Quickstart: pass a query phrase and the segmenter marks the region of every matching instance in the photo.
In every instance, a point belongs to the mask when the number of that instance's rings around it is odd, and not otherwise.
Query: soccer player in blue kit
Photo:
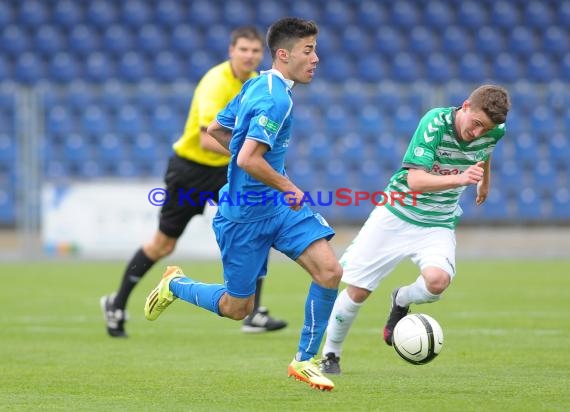
[[[321,373],[316,357],[337,295],[342,269],[328,241],[334,235],[334,231],[321,216],[302,203],[304,193],[286,176],[284,163],[286,152],[289,145],[293,106],[291,90],[295,83],[305,84],[311,82],[319,60],[316,51],[317,25],[312,21],[288,17],[277,21],[268,29],[267,42],[273,61],[271,69],[246,82],[241,91],[218,115],[208,128],[207,132],[231,152],[231,159],[228,170],[228,182],[220,191],[218,212],[213,221],[213,227],[221,252],[224,271],[224,284],[206,284],[186,277],[178,266],[168,267],[161,280],[148,296],[145,305],[145,317],[154,321],[168,305],[178,298],[222,316],[237,320],[245,318],[253,308],[256,280],[263,272],[263,266],[272,247],[282,252],[305,269],[312,279],[305,305],[305,318],[296,355],[288,367],[288,375],[320,390],[332,390],[335,384]]]

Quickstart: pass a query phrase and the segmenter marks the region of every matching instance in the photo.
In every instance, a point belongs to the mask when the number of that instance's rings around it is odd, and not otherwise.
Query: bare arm
[[[215,138],[208,134],[206,128],[202,128],[200,134],[200,144],[202,149],[206,150],[220,154],[229,156],[230,152],[218,142]],[[231,132],[230,137],[231,139]],[[228,141],[229,143],[229,138]]]
[[[253,177],[263,183],[281,192],[288,192],[293,193],[288,197],[288,201],[292,204],[291,208],[296,211],[301,207],[299,204],[304,194],[293,182],[273,169],[263,156],[268,151],[268,146],[260,142],[250,139],[246,139],[237,157],[237,165]]]
[[[485,202],[489,192],[490,183],[491,179],[491,155],[488,159],[483,165],[484,173],[483,177],[477,185],[477,189],[476,204],[480,205]]]
[[[217,143],[221,148],[226,150],[228,155],[229,142],[230,142],[232,135],[231,130],[226,128],[217,122],[217,120],[213,120],[207,128],[206,133],[201,133],[208,135],[213,138],[212,144]],[[201,136],[201,144],[202,142],[202,134]]]
[[[407,179],[409,188],[415,192],[436,192],[455,188],[461,186],[476,184],[483,179],[484,170],[483,167],[484,162],[478,162],[476,165],[472,165],[462,173],[457,175],[447,175],[443,176],[433,175],[421,169],[409,169]]]

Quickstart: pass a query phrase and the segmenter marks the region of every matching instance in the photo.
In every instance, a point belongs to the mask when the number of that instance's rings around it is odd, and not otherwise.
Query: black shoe
[[[124,327],[124,325],[127,319],[127,315],[126,311],[120,309],[116,309],[113,307],[113,303],[115,296],[115,294],[105,296],[101,297],[100,304],[106,324],[108,334],[112,337],[127,337]]]
[[[287,322],[277,319],[273,318],[269,315],[269,311],[264,307],[259,307],[259,308],[246,317],[243,322],[242,331],[248,333],[255,333],[279,330],[287,326]]]
[[[334,353],[330,352],[325,354],[325,358],[321,360],[321,371],[326,374],[330,374],[339,375],[341,374],[340,363],[340,357],[337,357]]]
[[[393,331],[397,323],[409,313],[409,306],[401,307],[396,304],[396,298],[399,288],[397,288],[392,292],[391,307],[390,313],[386,324],[383,331],[384,341],[391,347],[393,343]]]

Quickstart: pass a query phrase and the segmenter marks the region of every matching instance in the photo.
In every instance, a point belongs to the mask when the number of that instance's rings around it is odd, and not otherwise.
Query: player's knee
[[[316,281],[323,286],[330,288],[337,288],[339,284],[342,277],[343,270],[339,263],[336,260],[326,264],[320,271],[318,275],[314,276]]]
[[[431,276],[425,280],[426,284],[426,288],[431,294],[438,295],[442,294],[446,290],[450,283],[450,278],[448,274],[442,271],[435,276]]]

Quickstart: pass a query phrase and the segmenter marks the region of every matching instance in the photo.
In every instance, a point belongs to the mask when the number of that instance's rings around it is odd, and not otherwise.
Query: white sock
[[[419,304],[433,302],[439,300],[441,297],[441,295],[437,295],[430,293],[427,289],[424,278],[420,274],[415,282],[407,286],[405,286],[399,289],[396,299],[396,303],[398,306],[405,307],[411,304]]]
[[[339,357],[342,351],[342,346],[352,324],[357,315],[362,303],[355,303],[349,296],[345,288],[337,297],[330,317],[327,329],[327,335],[322,353],[325,354],[332,352]]]

